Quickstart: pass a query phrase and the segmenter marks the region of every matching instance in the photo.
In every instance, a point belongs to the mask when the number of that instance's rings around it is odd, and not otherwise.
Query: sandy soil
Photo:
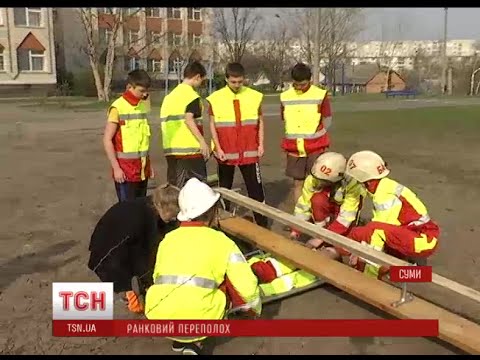
[[[169,343],[161,338],[52,338],[51,333],[51,281],[97,281],[87,267],[89,235],[96,221],[116,199],[106,160],[101,145],[101,137],[104,120],[104,112],[33,111],[18,108],[14,105],[2,104],[2,119],[0,123],[0,150],[3,167],[0,194],[0,261],[2,272],[0,280],[0,354],[170,354]],[[395,170],[395,177],[418,191],[442,226],[442,244],[439,254],[432,260],[436,272],[455,279],[469,286],[480,288],[477,260],[480,254],[477,236],[480,228],[476,221],[480,198],[478,172],[480,165],[477,154],[480,146],[475,140],[466,141],[460,134],[451,134],[449,142],[433,142],[414,135],[407,139],[403,137],[376,138],[363,134],[361,140],[350,133],[341,135],[348,126],[339,124],[332,133],[338,137],[336,149],[349,154],[363,144],[375,144],[375,149],[386,154]],[[213,350],[214,354],[451,354],[459,352],[435,341],[419,338],[236,338],[218,340]],[[335,289],[326,285],[325,287],[267,307],[265,316],[280,318],[377,318],[383,315]],[[293,205],[291,199],[285,196],[291,183],[284,177],[284,158],[277,155],[281,129],[276,118],[267,118],[267,154],[262,164],[268,203],[290,211]],[[422,294],[457,311],[480,319],[479,306],[432,286],[422,286],[417,289]],[[166,168],[155,138],[152,154],[160,183],[165,177]],[[131,315],[118,305],[115,317],[124,318]],[[419,144],[414,148],[405,145],[410,141]],[[466,161],[459,165],[454,161],[460,157]]]

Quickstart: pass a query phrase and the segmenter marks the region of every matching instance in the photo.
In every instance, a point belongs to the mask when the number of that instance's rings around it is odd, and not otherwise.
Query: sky
[[[365,30],[359,34],[356,40],[362,41],[375,40],[382,40],[382,32],[384,40],[432,40],[443,39],[444,8],[364,8],[365,18],[364,24]],[[480,39],[480,8],[448,8],[447,39]],[[267,19],[277,12],[283,10],[268,8],[270,9],[263,8],[261,11]]]

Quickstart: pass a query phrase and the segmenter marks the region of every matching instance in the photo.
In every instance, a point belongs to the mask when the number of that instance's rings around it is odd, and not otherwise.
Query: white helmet
[[[356,180],[361,183],[374,179],[380,179],[386,177],[390,172],[385,162],[381,156],[374,152],[366,150],[367,151],[361,151],[354,154],[350,157],[347,163],[346,175],[350,176]]]
[[[346,159],[342,154],[334,152],[327,152],[320,155],[315,161],[311,169],[311,174],[316,178],[322,180],[326,180],[334,183],[340,181],[344,176],[346,165]]]
[[[216,204],[220,197],[220,194],[216,192],[209,186],[196,178],[190,178],[180,191],[178,201],[180,211],[176,218],[180,221],[189,221],[198,217],[206,212]]]

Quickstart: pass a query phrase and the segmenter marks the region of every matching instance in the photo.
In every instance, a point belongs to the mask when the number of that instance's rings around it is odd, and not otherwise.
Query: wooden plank
[[[296,228],[305,234],[322,239],[328,243],[344,248],[356,255],[380,265],[388,265],[405,266],[410,264],[406,262],[381,252],[377,251],[345,237],[332,232],[309,222],[300,220],[293,215],[259,202],[240,194],[224,188],[215,188],[224,198],[239,205],[264,215],[279,222]],[[432,276],[432,282],[438,285],[469,298],[480,303],[480,292],[457,282],[434,273]]]
[[[368,277],[352,268],[341,263],[330,259],[318,252],[313,251],[278,234],[272,232],[237,216],[220,220],[220,227],[226,233],[249,242],[279,258],[324,279],[336,287],[398,318],[419,319],[439,319],[439,338],[471,354],[480,354],[480,326],[424,300],[415,297],[412,302],[404,304],[398,307],[394,307],[390,304],[400,299],[400,290],[390,284]]]

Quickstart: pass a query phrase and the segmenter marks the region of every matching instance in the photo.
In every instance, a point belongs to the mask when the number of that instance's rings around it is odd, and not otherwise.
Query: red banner
[[[218,336],[245,337],[436,337],[439,333],[438,320],[300,320],[260,320],[210,320],[202,321],[198,320],[164,321],[140,320],[53,320],[53,336],[62,337],[181,337],[203,336],[214,337]]]
[[[390,280],[393,282],[432,282],[432,266],[391,266],[390,269]]]

